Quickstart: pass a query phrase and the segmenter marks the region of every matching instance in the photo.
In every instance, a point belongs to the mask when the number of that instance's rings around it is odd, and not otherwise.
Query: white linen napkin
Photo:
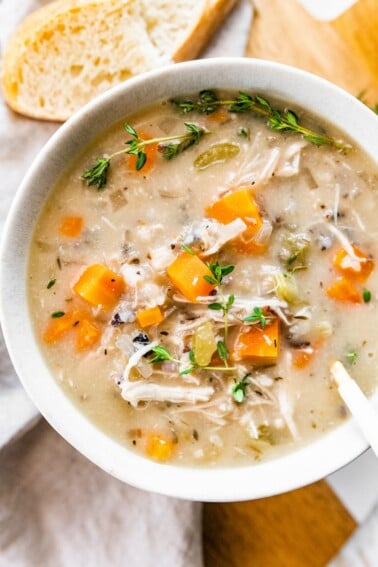
[[[0,455],[0,567],[157,567],[199,567],[202,563],[201,552],[200,505],[150,493],[133,488],[111,477],[74,450],[48,426],[46,422],[42,421],[16,442],[7,446]]]
[[[23,432],[38,420],[38,412],[27,398],[19,384],[8,358],[0,334],[0,567],[170,567],[200,567],[202,563],[201,530],[201,505],[141,491],[126,485],[106,474],[75,451],[43,421],[17,441],[6,445],[10,439]],[[59,125],[31,120],[17,115],[10,111],[0,94],[0,171],[1,187],[0,210],[0,230],[2,231],[6,214],[19,183],[35,155]],[[230,17],[227,26],[235,39],[230,42],[224,30],[207,55],[242,55],[247,38],[252,9],[249,0],[241,0],[238,8]],[[49,2],[51,0],[0,0],[0,44],[1,52],[10,34],[27,13]]]

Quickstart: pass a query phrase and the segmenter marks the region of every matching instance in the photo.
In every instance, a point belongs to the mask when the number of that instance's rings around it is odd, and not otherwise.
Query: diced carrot
[[[250,227],[255,226],[255,233],[261,228],[262,220],[259,211],[250,191],[247,189],[243,189],[229,194],[223,197],[206,208],[205,211],[208,216],[215,219],[224,224],[229,223],[238,218],[240,218],[246,222]]]
[[[62,235],[73,238],[79,236],[82,231],[83,225],[83,218],[75,216],[67,216],[62,219],[59,227],[59,231]]]
[[[238,191],[228,194],[212,204],[205,209],[206,215],[217,220],[223,224],[227,224],[238,218],[242,219],[248,227],[241,236],[236,239],[233,244],[237,251],[243,253],[263,253],[266,249],[266,245],[259,245],[254,242],[254,238],[262,226],[262,219],[260,213],[251,193],[248,189],[243,189]]]
[[[174,261],[167,269],[168,276],[174,286],[189,300],[195,302],[199,296],[208,296],[215,287],[204,279],[204,276],[212,276],[211,271],[201,259],[194,255],[184,252],[177,257]]]
[[[76,332],[76,350],[80,351],[84,350],[94,345],[99,339],[101,335],[101,331],[92,321],[87,318],[81,318],[78,324],[75,328]]]
[[[255,242],[255,238],[256,232],[254,228],[248,228],[239,237],[234,240],[232,247],[238,252],[242,254],[263,254],[267,249],[267,244],[259,244]]]
[[[337,278],[326,290],[326,292],[329,297],[338,301],[353,303],[361,303],[362,301],[361,293],[349,279],[345,278]]]
[[[219,124],[223,124],[229,120],[230,118],[230,114],[225,108],[221,107],[220,107],[214,112],[213,112],[207,116],[207,118],[209,122],[214,124],[218,123]]]
[[[147,158],[146,162],[142,169],[138,170],[142,173],[147,173],[155,167],[157,153],[158,151],[158,145],[154,143],[155,144],[146,145],[143,150],[146,154]],[[136,168],[137,158],[135,155],[127,154],[128,162],[128,169],[133,171],[137,171]],[[150,140],[152,137],[142,132],[138,136],[143,140]]]
[[[148,434],[146,445],[146,454],[151,458],[158,461],[162,462],[166,461],[170,459],[173,453],[174,449],[174,442],[161,434],[154,433]]]
[[[43,337],[44,342],[48,344],[52,344],[56,342],[62,338],[67,332],[73,328],[74,320],[72,312],[66,312],[64,315],[58,318],[52,318],[49,322],[45,331]]]
[[[73,291],[90,304],[103,309],[110,309],[115,306],[125,289],[125,283],[122,277],[112,271],[105,266],[100,264],[95,264],[87,267],[78,280],[73,286]]]
[[[259,326],[254,326],[242,327],[234,343],[231,354],[231,360],[235,362],[245,359],[249,359],[252,364],[261,365],[267,365],[274,364],[277,360],[279,352],[279,322],[277,318],[263,329]]]
[[[350,256],[345,249],[339,249],[333,257],[333,266],[346,277],[362,283],[368,279],[374,267],[374,262],[368,256],[355,246],[352,245],[355,255],[362,260],[360,261]]]
[[[293,355],[292,362],[293,366],[297,369],[302,369],[308,366],[312,361],[316,350],[311,347],[308,347],[304,349],[297,349],[293,351]]]
[[[136,318],[139,324],[143,329],[150,326],[159,324],[160,322],[164,320],[164,315],[162,311],[159,306],[157,306],[138,312]]]

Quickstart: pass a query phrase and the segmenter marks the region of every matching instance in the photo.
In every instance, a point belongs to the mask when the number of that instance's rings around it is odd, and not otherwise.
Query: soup
[[[368,395],[374,390],[377,349],[376,333],[378,278],[375,267],[377,167],[344,137],[302,110],[288,111],[281,102],[274,103],[254,94],[205,92],[177,101],[162,101],[116,125],[86,149],[52,191],[37,223],[30,253],[29,274],[30,307],[35,330],[46,361],[67,395],[91,421],[120,443],[154,460],[189,465],[239,465],[277,456],[310,441],[342,422],[348,414],[329,377],[330,363],[341,359]]]

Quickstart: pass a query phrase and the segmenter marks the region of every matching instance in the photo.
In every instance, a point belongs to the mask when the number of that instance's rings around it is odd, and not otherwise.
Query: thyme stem
[[[124,126],[125,131],[133,137],[125,142],[127,148],[115,152],[110,155],[96,158],[94,165],[82,174],[82,179],[86,181],[89,186],[97,186],[98,190],[102,190],[106,186],[107,182],[108,171],[110,167],[111,160],[120,155],[125,154],[134,155],[136,158],[136,171],[142,170],[148,158],[144,148],[153,144],[158,146],[158,151],[162,154],[165,159],[170,160],[186,150],[194,144],[198,144],[202,137],[211,132],[193,123],[185,123],[186,132],[177,135],[148,139],[142,139],[138,133],[130,124],[126,123]]]
[[[216,111],[219,106],[227,106],[230,113],[240,113],[251,112],[261,116],[267,119],[267,126],[273,130],[285,132],[295,132],[301,134],[311,143],[318,146],[325,145],[330,145],[338,149],[345,151],[349,150],[350,146],[326,134],[312,130],[300,124],[295,112],[289,109],[281,111],[273,107],[268,100],[258,94],[253,96],[243,92],[239,92],[238,96],[234,99],[228,100],[219,100],[215,92],[210,90],[200,91],[197,100],[172,101],[175,106],[185,113],[196,111],[206,114],[211,114]]]

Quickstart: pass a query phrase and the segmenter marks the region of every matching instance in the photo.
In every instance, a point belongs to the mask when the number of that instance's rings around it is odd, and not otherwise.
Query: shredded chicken
[[[304,140],[298,140],[288,146],[281,156],[274,173],[276,176],[285,177],[291,177],[299,173],[301,153],[302,149],[309,144]]]
[[[131,369],[136,366],[137,366],[138,362],[142,359],[144,355],[151,351],[153,347],[158,345],[158,341],[155,341],[144,346],[131,355],[124,370],[123,375],[123,381],[128,382]]]
[[[168,386],[151,383],[147,383],[143,381],[137,381],[135,382],[126,382],[121,385],[121,394],[124,399],[130,402],[133,407],[137,406],[140,401],[153,401],[162,402],[166,401],[174,403],[189,403],[204,402],[208,401],[214,392],[214,388],[210,387],[194,387],[172,386]]]
[[[223,224],[213,219],[202,219],[204,220],[194,222],[183,234],[183,243],[188,246],[199,243],[201,247],[202,254],[206,256],[214,254],[223,246],[228,242],[239,236],[246,230],[247,225],[239,218],[227,224]]]
[[[139,308],[148,308],[164,304],[166,297],[166,289],[153,281],[156,276],[156,274],[152,268],[147,264],[142,265],[136,264],[124,264],[121,269],[122,276],[123,276],[128,287],[133,290],[134,297],[132,305],[133,309]]]
[[[346,236],[337,228],[333,225],[329,223],[324,223],[328,230],[333,233],[345,250],[349,256],[359,263],[364,263],[366,260],[366,258],[362,258],[356,255],[352,246],[350,242]]]

